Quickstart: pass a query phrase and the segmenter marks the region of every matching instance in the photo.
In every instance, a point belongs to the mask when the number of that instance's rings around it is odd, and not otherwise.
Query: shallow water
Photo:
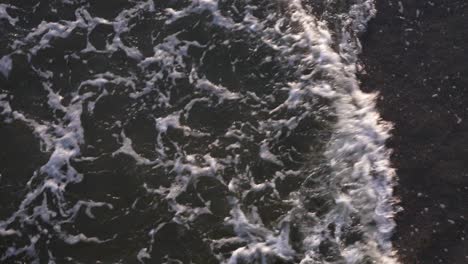
[[[361,93],[355,76],[360,48],[358,37],[376,11],[372,1],[220,1],[209,0],[179,1],[116,1],[109,5],[101,1],[63,0],[59,1],[33,1],[27,4],[5,1],[0,6],[0,133],[3,152],[0,167],[0,237],[0,261],[15,263],[396,263],[390,240],[393,228],[392,179],[394,172],[389,163],[389,152],[384,145],[390,125],[382,121],[374,108],[374,95]]]

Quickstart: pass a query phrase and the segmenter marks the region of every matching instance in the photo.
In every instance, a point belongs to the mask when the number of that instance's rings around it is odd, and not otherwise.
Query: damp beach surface
[[[468,4],[463,1],[376,1],[378,13],[369,24],[367,32],[362,38],[363,52],[360,57],[364,66],[359,78],[362,82],[361,88],[365,91],[379,91],[379,97],[377,106],[385,120],[391,121],[394,125],[388,146],[393,149],[392,163],[397,170],[398,184],[395,189],[402,211],[398,213],[396,219],[397,227],[393,239],[395,247],[398,251],[402,263],[468,263],[467,235],[468,231],[468,162],[467,158],[468,142],[468,83],[467,72],[468,50],[466,45],[468,29]]]

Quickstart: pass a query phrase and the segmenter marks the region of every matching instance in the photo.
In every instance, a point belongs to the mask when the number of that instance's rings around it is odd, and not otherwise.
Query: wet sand
[[[445,263],[451,264],[468,263],[468,60],[468,2],[453,0],[415,1],[377,0],[378,15],[369,24],[368,32],[362,37],[363,51],[361,58],[365,68],[360,74],[363,90],[379,93],[378,107],[384,119],[394,123],[393,138],[387,143],[394,151],[392,159],[398,175],[398,184],[395,191],[400,200],[399,206],[403,209],[396,217],[397,227],[393,240],[402,263],[418,264]]]

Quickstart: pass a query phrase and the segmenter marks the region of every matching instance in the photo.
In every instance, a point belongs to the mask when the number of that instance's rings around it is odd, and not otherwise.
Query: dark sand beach
[[[377,1],[378,14],[370,23],[367,33],[363,37],[363,51],[361,58],[365,68],[360,77],[364,91],[379,92],[378,107],[384,119],[394,123],[393,137],[388,144],[394,151],[392,159],[398,175],[398,184],[395,191],[403,210],[396,216],[397,228],[393,239],[402,263],[468,263],[468,75],[468,3],[464,1],[448,0],[416,1]]]

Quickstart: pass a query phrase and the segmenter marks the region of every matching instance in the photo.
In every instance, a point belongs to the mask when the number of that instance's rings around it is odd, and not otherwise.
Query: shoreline
[[[360,59],[364,66],[364,70],[358,74],[363,92],[378,92],[377,107],[383,119],[393,123],[392,137],[387,143],[388,147],[393,149],[392,162],[398,177],[395,193],[400,202],[396,206],[404,209],[395,216],[397,225],[393,238],[393,243],[401,262],[414,264],[447,263],[451,264],[468,263],[468,76],[464,76],[468,66],[468,27],[468,3],[452,0],[416,1],[376,0],[377,16],[369,22],[367,31],[361,38],[363,48]]]

